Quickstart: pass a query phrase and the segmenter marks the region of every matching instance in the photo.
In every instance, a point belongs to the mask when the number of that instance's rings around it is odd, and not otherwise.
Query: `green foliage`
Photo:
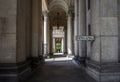
[[[61,43],[57,42],[59,43],[56,43],[56,52],[60,52],[61,50]]]

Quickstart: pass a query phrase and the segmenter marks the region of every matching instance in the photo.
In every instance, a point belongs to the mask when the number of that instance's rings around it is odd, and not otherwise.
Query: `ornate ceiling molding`
[[[67,14],[68,10],[68,4],[63,0],[52,0],[49,5],[49,7],[48,7],[50,11],[54,10],[54,9],[59,7],[59,8],[63,9]]]
[[[46,0],[42,0],[42,12],[48,12],[48,8]]]

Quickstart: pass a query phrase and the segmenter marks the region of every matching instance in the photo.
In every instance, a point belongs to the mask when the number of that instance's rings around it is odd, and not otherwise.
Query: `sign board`
[[[76,40],[80,41],[81,40],[95,40],[95,37],[93,36],[83,36],[79,35],[81,36],[77,35],[76,38]]]

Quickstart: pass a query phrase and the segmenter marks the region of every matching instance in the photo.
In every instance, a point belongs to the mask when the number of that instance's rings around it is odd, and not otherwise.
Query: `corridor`
[[[95,82],[95,80],[99,82],[120,82],[120,0],[0,0],[0,82],[23,82],[26,80],[25,82]],[[84,64],[84,67],[76,64],[75,62]],[[74,59],[75,61],[71,60]],[[45,59],[45,64],[44,62]]]
[[[97,82],[94,80],[85,73],[80,67],[75,64],[74,64],[72,60],[68,60],[66,61],[47,61],[44,66],[36,70],[33,74],[29,80],[25,81],[26,82]]]

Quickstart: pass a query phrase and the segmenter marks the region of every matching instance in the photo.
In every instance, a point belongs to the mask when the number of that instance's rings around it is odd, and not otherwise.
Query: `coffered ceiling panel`
[[[57,26],[57,25],[61,26],[65,26],[67,23],[67,14],[69,9],[67,9],[71,6],[72,8],[74,4],[74,0],[46,0],[47,4],[48,4],[49,14],[50,24],[53,26]]]

